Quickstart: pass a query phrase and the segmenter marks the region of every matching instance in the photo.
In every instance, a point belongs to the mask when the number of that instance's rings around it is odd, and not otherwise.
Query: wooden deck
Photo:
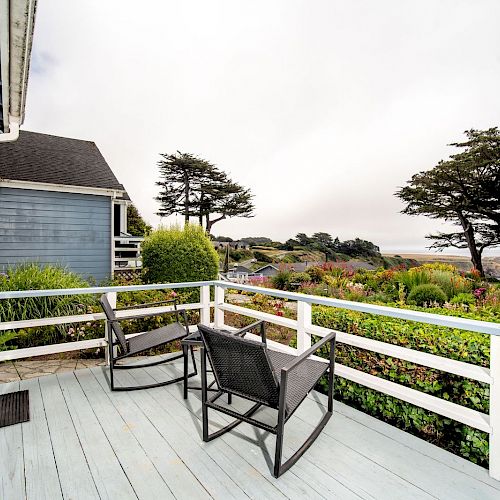
[[[180,384],[149,390],[115,393],[109,391],[102,367],[0,385],[0,393],[21,389],[30,389],[31,421],[0,429],[0,498],[6,500],[27,499],[145,499],[308,498],[454,499],[500,499],[500,483],[490,479],[485,470],[408,434],[337,402],[335,414],[317,441],[294,467],[277,480],[270,474],[270,462],[274,450],[274,437],[243,423],[231,433],[207,444],[202,442],[199,391],[191,391],[188,401],[183,400]],[[321,415],[324,399],[320,394],[312,393],[288,423],[285,438],[285,456],[298,446]],[[180,372],[181,365],[120,372],[123,383],[158,381]],[[211,412],[211,420],[216,425],[224,422],[224,417]],[[263,419],[275,417],[269,409],[261,413]]]

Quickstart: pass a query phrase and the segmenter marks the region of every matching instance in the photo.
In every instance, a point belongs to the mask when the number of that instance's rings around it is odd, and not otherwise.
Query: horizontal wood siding
[[[41,263],[61,264],[86,277],[90,277],[100,282],[111,276],[111,198],[102,196],[6,188],[0,187],[0,270],[20,262],[35,261]]]

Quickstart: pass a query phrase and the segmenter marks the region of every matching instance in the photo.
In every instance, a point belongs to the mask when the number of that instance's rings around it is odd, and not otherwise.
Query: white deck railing
[[[113,244],[112,252],[113,260],[113,270],[134,270],[142,268],[141,243],[144,241],[144,237],[113,237]]]
[[[220,328],[225,326],[224,312],[235,313],[297,330],[297,349],[274,342],[268,341],[275,348],[286,352],[297,353],[306,350],[311,344],[311,335],[323,336],[330,330],[312,324],[312,305],[322,305],[454,328],[482,333],[490,335],[490,369],[343,332],[337,332],[338,342],[412,362],[427,367],[461,376],[490,385],[490,413],[486,414],[401,385],[337,363],[336,374],[349,380],[421,407],[488,433],[490,437],[490,475],[500,481],[500,324],[375,305],[282,291],[220,281],[201,282],[66,289],[0,292],[0,308],[2,299],[67,295],[75,295],[108,293],[112,302],[116,301],[116,293],[131,291],[189,288],[200,287],[200,303],[184,304],[179,308],[190,310],[199,310],[201,323],[209,324],[212,306],[214,310],[214,325]],[[225,289],[235,289],[272,296],[297,302],[297,320],[254,310],[225,302]],[[0,361],[107,346],[107,339],[103,338],[0,352]],[[6,322],[0,323],[0,331],[42,326],[104,320],[103,312],[61,317]],[[139,315],[150,311],[148,308],[119,311],[118,316]],[[172,310],[169,306],[153,309],[159,312]],[[214,287],[214,302],[210,302],[210,289]]]

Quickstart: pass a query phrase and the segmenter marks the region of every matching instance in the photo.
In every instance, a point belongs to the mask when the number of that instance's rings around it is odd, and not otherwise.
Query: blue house
[[[128,267],[129,259],[138,263],[138,247],[141,238],[133,238],[126,232],[128,195],[93,142],[84,141],[25,131],[21,131],[18,141],[0,143],[0,270],[17,263],[29,261],[64,265],[73,271],[99,282],[112,276],[115,268]]]

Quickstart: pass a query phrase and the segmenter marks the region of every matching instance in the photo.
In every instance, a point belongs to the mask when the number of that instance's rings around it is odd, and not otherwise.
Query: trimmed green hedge
[[[142,245],[142,255],[146,282],[153,283],[166,283],[213,280],[217,278],[219,270],[219,257],[210,240],[201,226],[187,224],[183,227],[175,226],[168,228],[161,228],[152,232],[144,241]]]
[[[489,366],[489,339],[486,335],[380,316],[318,306],[313,308],[313,323],[321,326],[482,366]],[[336,381],[336,398],[352,406],[483,466],[488,466],[488,434],[389,396],[339,377]],[[339,363],[435,396],[485,413],[489,413],[489,385],[481,383],[398,359],[339,343],[336,358]],[[494,314],[493,322],[498,320]]]

